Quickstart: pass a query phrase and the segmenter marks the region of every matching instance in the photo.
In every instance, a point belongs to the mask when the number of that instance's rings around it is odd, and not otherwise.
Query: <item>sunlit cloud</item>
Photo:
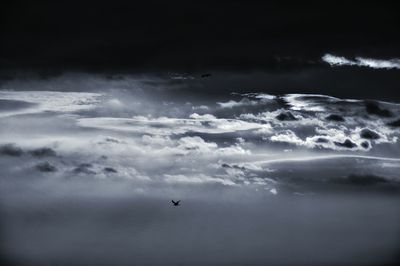
[[[351,60],[341,56],[337,56],[330,54],[325,54],[322,58],[323,61],[331,65],[332,66],[346,66],[344,65],[353,66],[368,67],[376,69],[400,69],[400,59],[397,58],[393,59],[386,60],[378,59],[367,58],[361,57],[357,57],[353,60]]]

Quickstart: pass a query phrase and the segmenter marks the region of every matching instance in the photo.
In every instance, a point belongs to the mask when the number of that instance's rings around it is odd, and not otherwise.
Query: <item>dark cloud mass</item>
[[[117,173],[118,171],[111,167],[106,167],[103,169],[105,172],[112,173]]]
[[[387,124],[390,126],[395,127],[400,127],[400,119],[393,121]]]
[[[366,149],[368,149],[370,147],[370,143],[366,141],[365,141],[361,143],[361,146]]]
[[[341,3],[330,1],[311,2],[263,1],[79,1],[17,1],[2,3],[0,14],[0,264],[10,266],[59,266],[194,265],[346,266],[350,265],[383,266],[400,266],[400,93],[400,44],[398,7],[392,2],[370,1]],[[180,206],[173,206],[170,200],[180,200]]]
[[[371,114],[383,117],[391,117],[392,115],[392,114],[389,110],[383,109],[381,108],[377,102],[371,101],[367,101],[365,102],[366,110],[369,114]]]
[[[92,164],[88,163],[83,163],[81,164],[73,170],[75,172],[73,173],[80,174],[96,174],[96,172],[92,170],[93,166]]]
[[[4,155],[13,156],[19,156],[23,155],[23,150],[14,144],[6,144],[1,146],[0,147],[0,154]]]
[[[360,132],[360,136],[365,139],[371,139],[376,140],[380,138],[379,134],[367,128],[364,129]]]
[[[34,106],[34,104],[22,101],[12,100],[0,100],[0,111],[5,111],[10,109],[14,110],[17,109],[21,109],[29,107]]]
[[[333,121],[340,122],[346,121],[345,120],[342,116],[333,114],[330,115],[325,118],[325,119],[329,121]]]
[[[53,149],[49,148],[48,148],[44,147],[46,148],[41,148],[33,150],[29,152],[32,156],[39,157],[49,157],[56,156],[56,153]]]
[[[357,146],[355,143],[348,139],[347,139],[343,142],[335,142],[335,145],[340,147],[349,148],[349,149],[353,148]]]
[[[36,165],[36,169],[42,172],[56,172],[57,170],[57,168],[49,163],[50,162],[44,162],[40,163]]]
[[[290,121],[297,120],[293,115],[292,113],[288,112],[283,112],[276,116],[276,120],[277,119],[281,121]]]

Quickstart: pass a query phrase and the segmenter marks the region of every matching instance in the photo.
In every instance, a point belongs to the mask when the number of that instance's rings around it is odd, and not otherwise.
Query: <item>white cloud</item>
[[[218,105],[222,108],[232,108],[236,107],[243,106],[257,105],[259,103],[256,101],[250,100],[246,98],[241,99],[243,100],[238,101],[230,100],[226,102],[217,102]]]
[[[200,115],[196,113],[194,113],[189,116],[189,117],[193,119],[206,120],[213,120],[217,119],[214,115],[208,114]]]
[[[234,182],[228,179],[225,179],[217,177],[211,177],[203,174],[191,175],[191,176],[179,174],[180,175],[173,175],[165,174],[164,177],[165,177],[165,181],[169,183],[193,183],[197,184],[202,183],[219,183],[223,185],[232,186],[236,185]]]
[[[273,188],[269,190],[272,194],[277,195],[278,193],[276,189],[274,188]]]
[[[225,147],[220,147],[214,142],[206,142],[201,137],[196,136],[194,137],[183,137],[178,140],[178,144],[177,148],[181,149],[183,153],[188,154],[186,153],[193,152],[200,153],[211,156],[211,155],[216,154],[228,156],[233,155],[241,155],[250,154],[250,151],[244,149],[238,145],[236,145]]]
[[[303,99],[300,98],[305,97],[319,97],[328,99],[334,97],[328,97],[323,95],[311,94],[288,94],[283,97],[288,103],[291,107],[292,110],[301,111],[301,110],[308,111],[313,111],[320,112],[325,111],[325,109],[320,103]]]
[[[351,60],[344,57],[337,56],[329,54],[325,54],[322,58],[323,62],[324,61],[332,66],[341,66],[345,65],[354,66],[361,66],[368,67],[376,69],[394,69],[392,68],[400,69],[400,59],[395,58],[395,59],[386,60],[367,58],[360,57],[356,57],[355,60]]]
[[[151,135],[143,135],[142,138],[142,142],[145,144],[152,145],[164,146],[169,146],[173,145],[173,141],[167,136]]]
[[[369,67],[377,69],[383,68],[385,69],[389,69],[393,68],[400,69],[400,59],[383,60],[367,58],[357,57],[356,60],[358,63],[358,65],[363,66]]]
[[[296,135],[293,131],[289,130],[287,130],[282,133],[274,135],[270,137],[271,141],[276,142],[283,142],[298,145],[303,145],[304,143],[304,141],[298,137]]]
[[[201,138],[197,136],[193,137],[184,137],[179,139],[178,143],[178,147],[182,148],[184,150],[194,150],[202,152],[209,152],[212,150],[217,148],[219,146],[215,143],[211,142],[206,142]]]
[[[220,133],[227,133],[248,130],[254,130],[259,129],[270,130],[271,126],[268,124],[264,124],[249,122],[238,119],[221,119],[209,114],[201,115],[195,114],[190,114],[190,119],[170,118],[164,117],[154,118],[150,118],[142,116],[137,116],[130,118],[111,118],[107,117],[85,118],[81,118],[77,120],[79,126],[84,127],[122,131],[134,132],[148,134],[172,135],[183,134],[188,132],[207,133],[215,134]]]
[[[275,100],[277,96],[263,93],[246,93],[244,94],[240,94],[240,95],[253,98],[264,100]],[[236,94],[235,92],[234,94]]]
[[[209,107],[205,105],[201,105],[199,106],[192,106],[192,109],[195,110],[209,110]]]
[[[195,79],[195,77],[186,73],[170,73],[170,79],[177,80],[186,80],[191,79],[189,80]]]
[[[329,54],[325,54],[322,58],[322,60],[326,62],[331,65],[335,66],[350,65],[356,65],[358,64],[354,61],[348,59],[344,57],[336,56]]]
[[[13,100],[26,102],[35,104],[34,106],[18,110],[13,110],[6,112],[1,112],[0,115],[5,116],[11,115],[47,112],[54,112],[67,113],[91,109],[97,106],[100,102],[99,98],[103,95],[98,93],[76,92],[41,91],[0,91],[0,99],[7,100]]]

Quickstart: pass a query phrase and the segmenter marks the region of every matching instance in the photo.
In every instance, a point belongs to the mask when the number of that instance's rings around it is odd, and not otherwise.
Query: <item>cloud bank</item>
[[[8,101],[7,108],[0,110],[0,123],[2,127],[0,146],[0,157],[12,163],[4,165],[10,175],[42,175],[46,178],[51,175],[61,179],[73,179],[124,180],[135,183],[136,188],[146,191],[162,184],[167,187],[176,185],[195,186],[247,187],[261,190],[272,195],[279,195],[286,182],[283,177],[288,166],[283,167],[276,163],[306,162],[303,158],[319,158],[323,155],[330,159],[332,165],[336,165],[338,158],[359,159],[363,156],[371,156],[387,163],[387,158],[399,158],[399,130],[390,124],[400,116],[400,106],[394,103],[345,99],[319,94],[297,94],[275,95],[263,93],[233,93],[220,100],[189,101],[182,97],[174,97],[176,88],[163,88],[163,80],[140,80],[128,84],[124,79],[99,81],[95,77],[93,81],[102,89],[95,93],[84,91],[26,91],[26,85],[22,91],[0,90],[0,101]],[[375,162],[374,174],[383,178],[392,178],[397,167],[383,168]],[[359,170],[358,165],[352,165],[345,174],[350,175]],[[328,166],[330,174],[335,177],[338,170]],[[323,165],[315,168],[322,171]]]

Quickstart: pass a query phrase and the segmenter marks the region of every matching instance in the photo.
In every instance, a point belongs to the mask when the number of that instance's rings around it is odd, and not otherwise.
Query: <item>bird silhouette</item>
[[[172,200],[171,203],[172,201],[173,206],[180,206],[180,200],[176,201]]]

